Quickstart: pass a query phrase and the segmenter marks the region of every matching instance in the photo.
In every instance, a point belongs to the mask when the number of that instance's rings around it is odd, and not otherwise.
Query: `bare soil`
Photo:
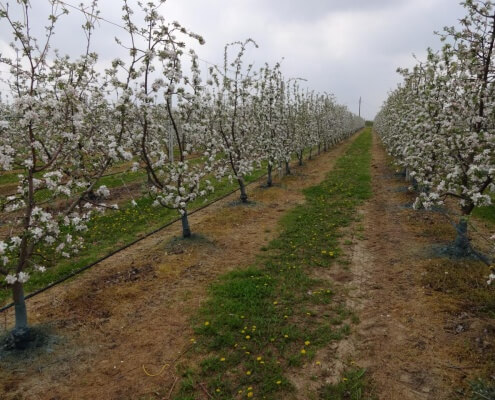
[[[408,184],[392,168],[379,139],[375,136],[373,147],[372,175],[373,197],[361,208],[364,237],[353,246],[350,269],[354,277],[352,281],[346,284],[349,289],[349,302],[357,310],[361,322],[352,338],[345,345],[352,350],[346,353],[348,366],[357,365],[367,368],[379,400],[446,399],[468,398],[467,389],[469,382],[490,372],[486,370],[488,359],[493,355],[494,337],[486,334],[494,331],[495,324],[492,319],[470,311],[464,302],[455,297],[434,291],[426,285],[424,277],[429,267],[457,263],[459,268],[469,268],[478,261],[439,259],[432,250],[432,244],[445,244],[455,236],[454,229],[440,213],[413,210],[406,206],[414,200],[414,195],[401,189]]]
[[[38,325],[51,322],[47,328],[57,340],[34,357],[0,360],[0,399],[122,399],[159,398],[154,393],[161,388],[173,388],[176,382],[175,365],[184,353],[190,350],[193,333],[190,326],[190,318],[207,295],[207,287],[217,277],[235,267],[252,264],[261,247],[277,236],[278,222],[285,212],[304,201],[302,189],[320,182],[349,144],[351,139],[306,163],[303,167],[293,167],[293,175],[275,181],[275,186],[268,189],[255,185],[249,187],[250,204],[246,206],[233,206],[236,194],[190,217],[190,224],[196,236],[191,240],[180,239],[180,226],[174,225],[114,256],[76,279],[52,289],[28,301],[31,324]],[[13,311],[9,311],[5,318],[5,328],[12,326]]]
[[[305,200],[301,190],[321,181],[350,143],[348,141],[295,169],[293,175],[277,180],[270,190],[253,184],[249,189],[251,203],[247,206],[235,205],[236,196],[232,196],[192,216],[190,222],[195,235],[192,240],[180,240],[180,227],[175,225],[118,254],[76,279],[32,299],[28,303],[32,323],[51,333],[49,342],[33,356],[0,359],[0,399],[169,399],[177,383],[176,366],[183,355],[193,349],[190,319],[206,297],[208,285],[220,275],[238,266],[246,266],[253,262],[261,247],[277,236],[278,222],[285,212]],[[349,337],[319,351],[315,359],[320,361],[290,373],[296,389],[290,398],[305,400],[316,398],[321,385],[339,382],[345,369],[365,366],[377,399],[384,400],[430,399],[435,400],[468,398],[466,388],[476,376],[495,374],[488,359],[493,356],[495,325],[492,320],[470,309],[460,298],[433,290],[424,278],[432,266],[440,268],[451,262],[467,268],[476,261],[450,261],[432,253],[432,244],[446,243],[453,238],[454,230],[439,213],[411,210],[413,195],[403,189],[408,184],[395,173],[377,137],[373,146],[372,177],[373,197],[358,210],[359,221],[343,231],[342,246],[345,256],[320,278],[331,279],[340,289],[335,300],[354,310],[360,320]],[[12,325],[12,311],[4,320],[5,328]]]

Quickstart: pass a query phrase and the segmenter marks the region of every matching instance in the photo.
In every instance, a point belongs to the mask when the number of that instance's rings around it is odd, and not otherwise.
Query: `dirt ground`
[[[237,266],[246,266],[253,262],[261,247],[277,236],[278,221],[285,212],[305,200],[300,190],[320,182],[349,144],[352,139],[294,170],[295,175],[276,180],[275,187],[266,190],[257,184],[250,186],[249,195],[253,202],[247,206],[236,205],[234,195],[192,216],[190,223],[197,236],[191,241],[179,240],[180,226],[173,226],[120,253],[74,280],[27,301],[32,323],[51,332],[50,340],[39,354],[19,360],[0,359],[0,399],[169,399],[168,395],[156,396],[157,389],[170,388],[170,393],[176,384],[175,365],[191,347],[190,319],[207,294],[207,286],[218,276]],[[458,300],[435,291],[425,285],[422,278],[436,258],[431,251],[431,243],[443,243],[453,236],[453,230],[439,213],[414,211],[408,206],[414,197],[403,188],[407,185],[393,170],[379,141],[375,136],[373,147],[372,175],[373,197],[359,209],[360,221],[344,231],[342,247],[347,260],[325,272],[341,289],[338,300],[355,310],[360,320],[350,337],[319,351],[316,358],[321,360],[321,366],[309,365],[296,372],[294,398],[305,400],[315,397],[320,385],[339,381],[344,370],[356,366],[365,367],[378,400],[434,399],[438,400],[467,398],[458,390],[484,371],[486,363],[484,349],[494,347],[495,323],[467,310]],[[4,328],[12,325],[12,311],[3,320]]]
[[[484,366],[483,351],[479,346],[480,341],[489,347],[494,345],[493,337],[487,338],[487,332],[494,332],[494,322],[472,314],[457,300],[434,291],[424,285],[422,278],[428,267],[437,260],[431,249],[433,243],[445,243],[453,238],[454,231],[444,217],[434,212],[416,211],[406,206],[413,201],[414,195],[403,190],[408,184],[393,171],[379,139],[375,135],[373,149],[372,174],[373,197],[361,209],[364,240],[358,241],[352,250],[351,263],[352,281],[346,284],[350,288],[349,300],[358,313],[361,322],[352,338],[346,344],[351,363],[367,368],[379,400],[445,399],[468,398],[461,389],[482,372]]]
[[[155,398],[156,388],[173,387],[175,383],[174,364],[190,348],[193,335],[190,326],[190,317],[206,297],[208,284],[218,276],[237,266],[248,265],[253,261],[260,248],[276,236],[278,221],[285,212],[305,200],[301,190],[321,181],[353,138],[293,170],[293,175],[280,180],[275,178],[275,186],[267,190],[258,184],[249,187],[250,205],[244,206],[235,205],[236,194],[192,216],[189,221],[196,237],[190,241],[179,240],[180,227],[175,225],[114,256],[71,282],[54,288],[28,301],[31,323],[51,332],[51,340],[40,353],[19,361],[0,360],[0,399],[104,399]],[[12,325],[13,311],[5,316],[4,329]]]

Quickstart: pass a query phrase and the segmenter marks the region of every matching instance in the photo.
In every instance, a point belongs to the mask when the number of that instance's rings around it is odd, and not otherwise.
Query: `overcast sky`
[[[284,58],[283,71],[287,77],[302,77],[307,79],[307,87],[322,92],[330,92],[336,95],[338,101],[357,113],[359,96],[363,97],[362,116],[372,120],[390,91],[401,80],[395,69],[414,65],[413,53],[422,58],[427,47],[439,48],[440,44],[433,31],[440,30],[446,25],[455,25],[464,14],[463,9],[456,0],[169,0],[160,10],[167,20],[176,20],[189,29],[202,35],[207,43],[203,46],[195,46],[200,57],[215,63],[222,63],[224,44],[250,37],[260,45],[247,53],[247,60],[260,66],[265,62],[274,63]],[[54,45],[63,52],[71,53],[81,48],[80,34],[81,17],[76,10],[59,25]],[[118,28],[102,22],[93,47],[101,54],[103,63],[121,54],[113,39],[118,32]],[[120,0],[100,0],[101,16],[120,23]],[[44,24],[48,0],[32,0],[34,11],[32,18],[35,23]],[[5,52],[11,37],[4,21],[0,21],[0,52]],[[71,4],[77,5],[82,0],[64,0]]]

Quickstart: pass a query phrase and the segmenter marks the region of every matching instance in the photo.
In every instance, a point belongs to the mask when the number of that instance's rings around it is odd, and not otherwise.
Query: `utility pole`
[[[361,107],[362,99],[360,96],[359,101],[359,117],[361,117]]]

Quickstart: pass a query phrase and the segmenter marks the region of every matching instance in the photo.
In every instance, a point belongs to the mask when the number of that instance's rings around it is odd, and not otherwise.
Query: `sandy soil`
[[[376,388],[379,400],[440,399],[465,398],[460,392],[483,368],[483,351],[475,344],[485,340],[486,332],[493,332],[493,321],[465,312],[466,308],[451,297],[445,296],[424,286],[421,279],[428,265],[436,261],[431,249],[432,242],[443,243],[453,237],[453,229],[444,218],[437,213],[413,210],[405,206],[415,198],[403,190],[406,184],[403,179],[394,174],[379,139],[374,137],[372,172],[373,198],[360,209],[363,216],[364,240],[353,247],[351,268],[354,278],[348,285],[351,289],[349,299],[357,309],[361,322],[350,341],[352,351],[348,354],[356,364],[367,368]]]
[[[74,280],[27,301],[32,324],[50,323],[48,327],[52,332],[52,340],[39,355],[19,361],[0,360],[0,398],[5,399],[100,399],[157,398],[154,394],[157,388],[172,388],[176,382],[174,365],[191,346],[190,340],[193,336],[190,326],[190,317],[206,297],[208,284],[219,275],[235,267],[250,264],[261,247],[277,235],[278,221],[287,210],[304,201],[301,190],[321,181],[350,143],[348,141],[294,170],[294,175],[275,181],[275,187],[267,189],[254,185],[250,186],[249,193],[252,203],[247,206],[235,206],[236,194],[192,216],[190,222],[196,237],[188,242],[178,238],[180,227],[175,225],[120,253]],[[12,311],[5,319],[5,326],[12,325]]]

